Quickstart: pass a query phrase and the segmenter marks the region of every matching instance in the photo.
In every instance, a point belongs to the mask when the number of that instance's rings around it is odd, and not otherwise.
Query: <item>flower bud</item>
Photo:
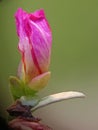
[[[19,42],[18,47],[22,57],[21,61],[19,65],[18,74],[19,78],[24,81],[24,82],[28,84],[32,82],[32,79],[38,76],[41,78],[43,78],[44,75],[44,79],[46,79],[45,84],[46,86],[46,82],[50,76],[50,72],[48,73],[50,63],[51,47],[52,39],[51,30],[49,26],[48,22],[45,16],[44,10],[38,10],[33,13],[28,13],[24,11],[20,8],[19,8],[16,13],[15,15],[16,21],[17,33],[19,38]],[[45,73],[47,74],[44,74]],[[45,77],[46,75],[46,78]]]

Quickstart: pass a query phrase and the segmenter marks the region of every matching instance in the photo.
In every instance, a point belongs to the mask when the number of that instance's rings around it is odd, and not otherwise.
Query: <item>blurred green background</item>
[[[51,94],[64,91],[72,91],[70,90],[79,91],[85,93],[86,97],[85,99],[73,99],[54,104],[41,109],[36,111],[34,114],[42,118],[45,123],[49,125],[55,130],[98,130],[98,0],[45,0],[1,0],[0,3],[0,114],[5,117],[6,115],[5,109],[12,103],[11,97],[8,84],[9,84],[8,79],[10,75],[16,75],[18,65],[20,60],[20,56],[17,49],[18,41],[15,24],[14,13],[16,12],[17,8],[21,7],[25,10],[29,12],[33,12],[37,9],[44,8],[48,20],[52,29],[53,36],[52,53],[50,71],[51,69],[52,75],[50,81],[47,87],[39,93],[41,96],[45,96]]]

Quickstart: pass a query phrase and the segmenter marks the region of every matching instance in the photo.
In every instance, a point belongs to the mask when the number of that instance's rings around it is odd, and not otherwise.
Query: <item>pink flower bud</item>
[[[19,39],[19,43],[18,47],[22,57],[21,63],[20,63],[18,72],[19,78],[23,80],[27,83],[28,83],[35,77],[48,72],[50,62],[51,48],[52,39],[51,30],[48,23],[44,13],[44,10],[37,10],[36,12],[32,13],[28,13],[24,11],[20,8],[19,8],[16,13],[15,16],[16,20],[17,32]]]

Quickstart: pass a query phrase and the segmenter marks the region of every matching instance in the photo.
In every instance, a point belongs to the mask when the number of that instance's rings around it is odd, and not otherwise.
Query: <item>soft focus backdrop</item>
[[[16,75],[18,66],[20,59],[20,55],[17,50],[18,40],[16,32],[15,22],[14,17],[14,13],[16,12],[17,8],[21,7],[25,10],[29,12],[33,12],[37,9],[44,8],[48,20],[52,29],[53,34],[53,38],[52,53],[50,71],[51,69],[52,75],[50,81],[48,85],[45,89],[40,92],[40,96],[44,96],[55,93],[64,91],[68,91],[72,90],[79,91],[85,93],[86,97],[85,99],[73,99],[54,104],[41,109],[36,111],[34,115],[41,117],[45,123],[51,126],[55,130],[98,130],[98,0],[45,0],[1,0],[0,3],[0,114],[4,117],[6,117],[6,113],[5,111],[6,107],[10,105],[12,102],[8,84],[9,84],[8,79],[10,75]]]

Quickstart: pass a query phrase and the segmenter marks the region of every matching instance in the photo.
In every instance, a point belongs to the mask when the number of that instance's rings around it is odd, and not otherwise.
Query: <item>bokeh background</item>
[[[45,10],[47,18],[49,22],[52,29],[53,38],[52,51],[51,64],[50,68],[52,75],[49,83],[47,87],[39,93],[40,96],[44,96],[55,93],[65,91],[71,91],[71,90],[83,92],[87,97],[83,99],[73,99],[54,104],[41,109],[36,111],[34,115],[42,118],[44,123],[48,124],[50,126],[55,130],[98,130],[98,1],[96,0],[46,0],[48,1],[42,0],[1,0],[0,3],[0,114],[6,118],[6,110],[5,112],[6,107],[10,105],[12,101],[9,89],[9,83],[8,79],[10,75],[16,75],[18,65],[20,60],[20,56],[17,48],[18,42],[18,38],[16,32],[15,22],[14,17],[14,13],[16,12],[17,8],[21,7],[25,10],[29,12],[33,12],[37,9],[43,8]]]

